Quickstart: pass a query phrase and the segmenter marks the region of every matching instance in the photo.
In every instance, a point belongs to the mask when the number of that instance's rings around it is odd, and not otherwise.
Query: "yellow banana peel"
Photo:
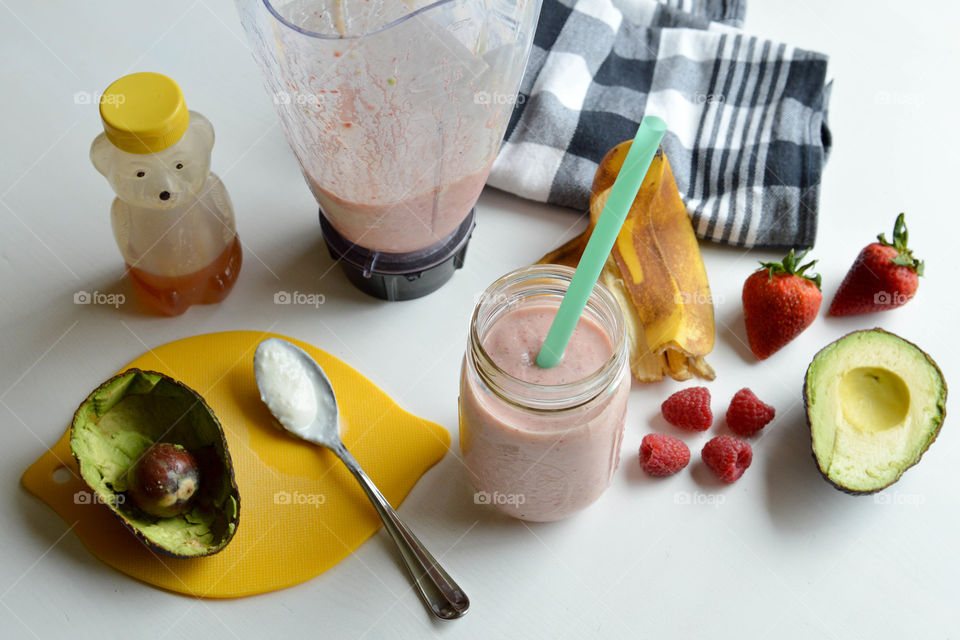
[[[687,380],[694,376],[712,380],[716,373],[705,360],[715,344],[714,310],[707,277],[691,222],[676,185],[668,159],[661,149],[655,157],[608,258],[600,278],[616,297],[626,317],[631,369],[635,378],[642,382],[660,381],[667,375],[677,380]],[[590,224],[585,232],[542,258],[539,263],[577,265],[631,144],[628,140],[616,146],[603,159],[595,175],[590,201]]]

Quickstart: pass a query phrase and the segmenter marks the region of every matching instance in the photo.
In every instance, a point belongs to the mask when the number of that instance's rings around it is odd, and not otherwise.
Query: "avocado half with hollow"
[[[938,434],[946,414],[947,387],[941,371],[933,360],[918,347],[894,334],[878,329],[852,332],[829,345],[815,356],[807,371],[804,388],[804,397],[814,456],[822,475],[839,489],[853,494],[871,493],[890,486],[910,467],[916,464]]]
[[[130,369],[108,380],[89,395],[75,412],[70,433],[70,445],[84,481],[121,522],[151,549],[173,557],[190,558],[211,555],[223,549],[232,538],[238,525],[240,501],[231,460],[221,425],[201,396],[185,385],[161,373]],[[127,486],[130,469],[153,444],[162,442],[175,445],[189,452],[196,462],[199,481],[188,507],[175,516],[163,517],[148,514],[138,507]]]

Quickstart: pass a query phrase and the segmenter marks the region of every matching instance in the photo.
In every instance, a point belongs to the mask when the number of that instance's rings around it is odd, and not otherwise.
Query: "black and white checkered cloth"
[[[663,144],[699,237],[725,244],[749,247],[810,247],[815,242],[820,179],[831,141],[826,119],[830,85],[826,84],[826,56],[749,35],[736,28],[742,23],[746,0],[544,0],[530,61],[503,145],[487,184],[533,200],[586,210],[595,169],[605,153],[619,142],[632,138],[644,114],[658,115],[669,125]]]

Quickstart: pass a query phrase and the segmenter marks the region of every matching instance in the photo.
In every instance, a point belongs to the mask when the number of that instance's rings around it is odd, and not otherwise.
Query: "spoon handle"
[[[442,567],[401,519],[376,486],[345,447],[341,445],[332,449],[356,478],[383,521],[386,530],[395,542],[404,564],[425,604],[436,617],[447,620],[458,618],[465,614],[469,606],[469,600],[466,594]]]

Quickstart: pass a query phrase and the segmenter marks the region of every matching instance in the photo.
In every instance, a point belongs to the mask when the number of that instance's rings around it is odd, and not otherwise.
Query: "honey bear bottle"
[[[160,313],[172,316],[182,314],[190,305],[221,302],[234,286],[242,263],[242,253],[229,196],[221,180],[209,170],[215,131],[209,121],[198,112],[188,111],[180,87],[168,76],[146,72],[123,76],[108,87],[101,96],[99,108],[104,130],[92,143],[90,157],[96,169],[105,176],[116,194],[110,211],[113,233],[135,288],[147,304]]]

